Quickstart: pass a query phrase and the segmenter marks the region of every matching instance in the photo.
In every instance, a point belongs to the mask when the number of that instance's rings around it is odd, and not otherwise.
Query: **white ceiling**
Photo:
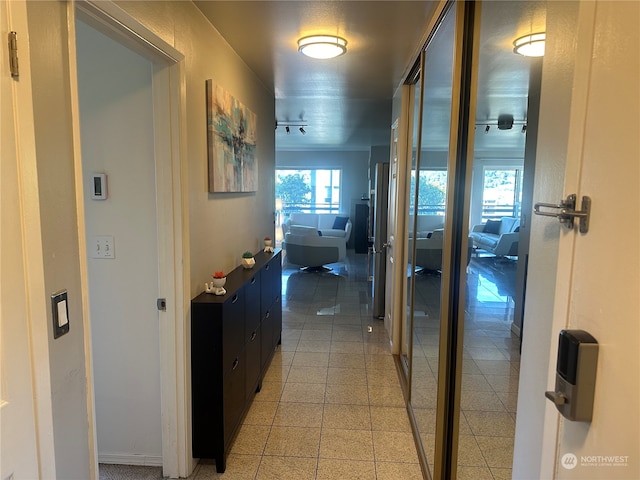
[[[428,22],[437,3],[428,1],[194,1],[197,6],[276,98],[275,121],[307,124],[304,137],[295,127],[288,136],[281,127],[276,130],[276,149],[300,150],[323,149],[368,150],[369,146],[388,144],[391,119],[391,99],[418,55],[420,45],[424,43]],[[530,61],[511,52],[513,38],[535,29],[544,30],[544,11],[540,8],[541,2],[483,2],[477,117],[478,122],[496,122],[498,114],[511,113],[517,122],[525,120]],[[332,60],[312,60],[297,52],[297,38],[318,33],[336,34],[348,39],[347,54]],[[525,143],[518,127],[511,131],[493,131],[479,139],[478,148],[495,148],[494,144],[518,148]]]

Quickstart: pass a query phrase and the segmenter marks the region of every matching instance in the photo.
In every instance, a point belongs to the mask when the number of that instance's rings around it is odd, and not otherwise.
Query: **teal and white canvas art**
[[[210,78],[206,82],[207,102],[208,183],[209,192],[215,193],[222,192],[257,192],[257,115]]]

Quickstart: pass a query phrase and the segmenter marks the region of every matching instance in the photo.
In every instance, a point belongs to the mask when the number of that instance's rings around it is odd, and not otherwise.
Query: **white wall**
[[[76,23],[79,101],[80,107],[86,231],[89,252],[88,265],[98,458],[100,462],[162,465],[159,340],[158,317],[155,303],[158,296],[157,239],[151,62],[81,22]],[[90,254],[95,247],[91,239],[97,235],[114,235],[115,259],[96,259]],[[106,173],[108,177],[108,200],[91,200],[91,173]]]
[[[377,146],[373,146],[370,148],[369,163],[369,184],[372,189],[375,184],[376,163],[390,163],[390,156],[391,152],[390,145],[379,145]]]
[[[355,217],[355,205],[361,203],[367,203],[360,199],[364,196],[368,199],[369,185],[368,173],[369,163],[369,151],[326,151],[278,151],[276,157],[276,168],[280,169],[293,168],[340,168],[342,172],[341,204],[343,212],[348,212],[353,223]],[[349,243],[353,245],[353,234]]]

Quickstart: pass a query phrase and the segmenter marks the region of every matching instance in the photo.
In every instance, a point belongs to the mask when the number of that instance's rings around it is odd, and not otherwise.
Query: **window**
[[[341,169],[276,169],[276,198],[282,200],[282,212],[285,217],[294,212],[317,213],[340,213]]]
[[[522,196],[521,187],[523,170],[515,168],[484,168],[483,200],[482,217],[483,221],[504,216],[520,217],[520,213]]]
[[[419,179],[418,206],[418,215],[445,215],[445,211],[447,175],[447,170],[420,170]],[[415,171],[412,171],[411,178],[411,192],[413,192],[415,187]]]

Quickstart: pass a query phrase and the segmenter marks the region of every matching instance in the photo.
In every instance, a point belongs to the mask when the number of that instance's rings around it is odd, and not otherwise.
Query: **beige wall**
[[[84,367],[84,337],[77,214],[74,179],[75,173],[71,126],[70,85],[68,71],[66,16],[66,4],[61,2],[27,2],[30,34],[35,136],[40,199],[45,288],[48,295],[62,289],[68,290],[70,333],[53,340],[51,312],[48,312],[51,388],[57,478],[85,478],[89,469],[89,445],[86,394],[87,386]]]
[[[273,126],[275,107],[274,96],[258,80],[253,73],[191,2],[116,2],[120,6],[159,36],[185,55],[187,129],[186,133],[189,179],[189,219],[191,267],[191,297],[200,293],[213,272],[219,270],[228,271],[238,265],[242,253],[247,250],[258,251],[265,236],[274,237],[275,137]],[[213,79],[258,115],[258,158],[259,186],[257,193],[231,194],[209,194],[207,189],[205,85],[206,79]]]
[[[186,128],[184,134],[188,195],[186,230],[190,252],[189,277],[191,284],[185,286],[191,297],[200,292],[214,270],[230,270],[236,266],[243,251],[260,249],[263,237],[274,233],[274,97],[204,18],[191,2],[121,2],[120,6],[144,25],[184,54]],[[47,322],[49,328],[52,394],[57,478],[90,478],[90,429],[88,424],[81,280],[72,129],[71,92],[69,76],[67,2],[30,2],[28,6],[38,172],[42,225],[45,284],[47,295],[65,287],[69,293],[70,333],[53,341],[50,317]],[[214,79],[258,115],[259,191],[247,194],[208,194],[207,189],[205,102],[205,80]]]

